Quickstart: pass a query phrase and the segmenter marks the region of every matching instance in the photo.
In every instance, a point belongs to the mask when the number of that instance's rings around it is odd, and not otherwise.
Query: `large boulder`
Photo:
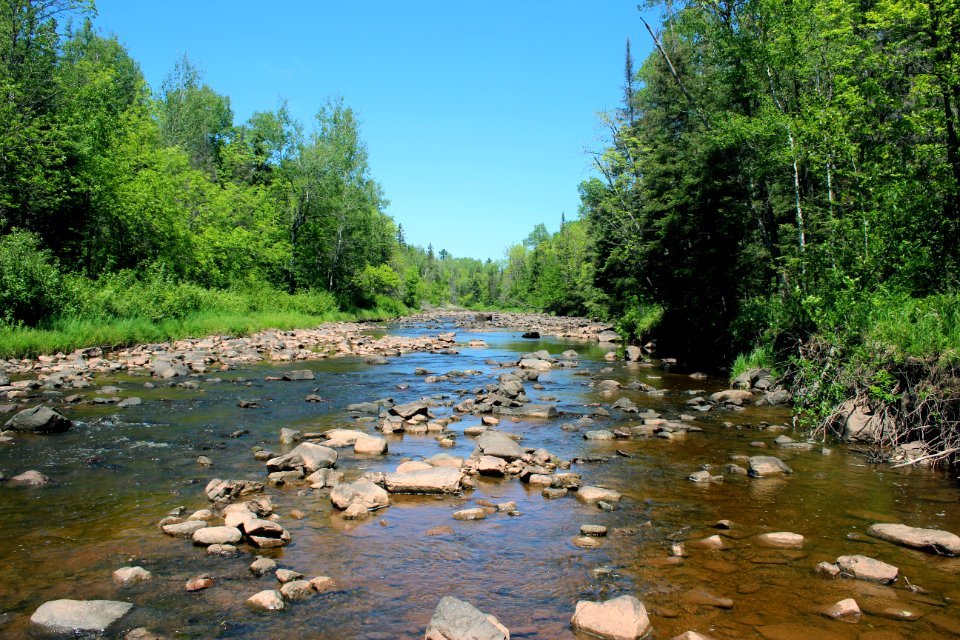
[[[388,446],[385,438],[363,434],[356,440],[354,447],[354,453],[364,455],[382,455],[387,452]]]
[[[604,602],[578,601],[571,623],[574,629],[607,640],[638,640],[650,631],[651,625],[644,605],[635,596],[625,595]]]
[[[6,423],[5,429],[18,432],[44,434],[68,431],[73,425],[72,421],[56,411],[44,405],[39,405],[18,413]]]
[[[448,467],[434,467],[434,468],[401,473],[397,472],[386,474],[385,479],[386,490],[391,493],[418,494],[449,494],[458,493],[461,488],[460,484],[464,474],[459,469]]]
[[[872,525],[867,529],[867,533],[872,536],[886,541],[939,554],[953,556],[960,554],[960,537],[947,531],[912,527],[901,524],[888,524],[882,523]]]
[[[330,495],[332,503],[339,509],[344,510],[353,504],[358,504],[368,510],[378,509],[389,505],[389,495],[384,489],[364,477],[352,483],[340,483],[333,488]]]
[[[614,343],[619,343],[622,339],[620,335],[616,331],[610,330],[605,330],[597,334],[597,339],[599,342]]]
[[[509,631],[493,616],[481,612],[471,604],[450,596],[445,596],[440,601],[432,617],[425,633],[424,640],[510,640]]]
[[[875,415],[870,407],[864,404],[851,401],[846,401],[838,411],[843,428],[842,437],[846,442],[856,442],[875,443],[880,441],[884,434],[893,429],[892,422],[889,418],[885,419],[881,416]]]
[[[30,618],[32,623],[51,633],[75,635],[104,632],[109,626],[124,616],[133,607],[132,603],[103,600],[80,600],[63,599],[43,603]]]
[[[504,433],[497,431],[489,430],[481,434],[477,442],[477,447],[482,455],[495,456],[503,459],[509,462],[523,457],[524,451],[517,442]]]
[[[740,389],[730,389],[713,393],[709,397],[709,401],[716,403],[726,403],[730,404],[741,405],[753,398],[753,393],[749,391]]]

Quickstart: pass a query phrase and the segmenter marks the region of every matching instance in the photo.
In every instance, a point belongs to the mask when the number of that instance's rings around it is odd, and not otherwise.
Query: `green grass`
[[[289,330],[315,327],[325,322],[343,322],[383,320],[394,316],[379,309],[367,309],[350,312],[334,311],[318,315],[291,311],[256,311],[244,313],[209,311],[197,312],[178,319],[119,318],[110,320],[69,318],[56,321],[44,329],[15,327],[0,329],[0,358],[18,358],[35,357],[42,354],[68,353],[76,349],[96,346],[111,349],[146,343],[163,342],[186,338],[196,338],[217,334],[244,336],[267,329]]]
[[[894,357],[898,359],[913,358],[943,358],[955,360],[960,352],[960,295],[946,294],[917,299],[904,296],[887,296],[874,298],[871,302],[864,334],[865,343],[892,348]]]
[[[778,374],[774,371],[775,361],[772,347],[768,345],[757,345],[750,353],[746,354],[741,353],[736,358],[731,366],[730,375],[730,380],[733,380],[746,371],[767,368],[775,378]]]

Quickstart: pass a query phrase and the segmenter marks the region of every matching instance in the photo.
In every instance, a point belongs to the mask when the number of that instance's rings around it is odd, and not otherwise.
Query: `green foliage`
[[[633,295],[624,305],[624,311],[617,321],[616,329],[626,341],[639,340],[648,335],[654,328],[658,327],[663,317],[663,308],[659,305],[642,303]]]
[[[357,291],[357,299],[365,301],[371,301],[378,297],[392,296],[396,298],[403,283],[399,275],[387,264],[376,266],[367,265],[352,279]]]
[[[0,238],[0,326],[33,325],[57,312],[62,295],[61,277],[57,265],[48,251],[43,249],[38,236],[25,231],[16,230]]]
[[[731,366],[730,375],[730,380],[733,380],[742,374],[747,371],[759,369],[768,369],[774,377],[778,377],[779,373],[776,368],[776,363],[774,353],[772,346],[765,344],[760,344],[755,347],[747,354],[742,353],[738,354]]]

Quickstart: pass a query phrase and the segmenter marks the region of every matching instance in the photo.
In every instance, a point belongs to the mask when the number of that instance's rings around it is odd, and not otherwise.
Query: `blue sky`
[[[408,242],[450,251],[454,256],[501,259],[507,246],[523,240],[538,222],[555,231],[564,212],[569,220],[578,215],[578,184],[591,174],[589,150],[601,149],[604,137],[596,113],[617,107],[622,94],[624,47],[628,36],[638,65],[652,48],[633,0],[524,0],[479,2],[435,1],[306,1],[269,4],[259,0],[97,0],[96,27],[116,35],[140,64],[148,82],[156,90],[183,52],[203,71],[205,81],[215,90],[230,97],[237,124],[256,111],[274,109],[285,98],[295,116],[307,126],[328,96],[340,96],[358,113],[373,175],[381,184],[391,204],[387,212],[403,227]]]

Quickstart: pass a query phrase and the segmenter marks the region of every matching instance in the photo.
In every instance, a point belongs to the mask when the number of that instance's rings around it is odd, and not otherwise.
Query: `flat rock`
[[[791,474],[792,470],[788,465],[778,458],[771,456],[751,456],[749,459],[748,474],[752,477],[766,477],[787,474]]]
[[[482,508],[471,508],[458,511],[452,514],[452,517],[457,520],[466,521],[480,520],[486,518],[486,511]]]
[[[449,467],[434,467],[429,469],[401,473],[397,472],[386,474],[385,479],[386,490],[390,493],[421,494],[449,494],[458,493],[461,488],[460,484],[464,474],[458,469]]]
[[[485,614],[469,603],[450,596],[445,596],[439,602],[425,632],[424,640],[510,640],[509,631],[499,623],[495,617]]]
[[[491,430],[487,430],[479,436],[477,443],[477,447],[483,455],[493,456],[504,459],[509,462],[523,457],[524,452],[517,442],[503,432]]]
[[[802,535],[790,532],[772,532],[761,534],[757,536],[757,540],[762,543],[772,546],[791,548],[799,548],[803,546],[804,542],[804,538]]]
[[[842,575],[859,579],[887,584],[893,582],[897,579],[899,571],[897,567],[878,560],[861,555],[839,556],[836,563]]]
[[[947,531],[912,527],[901,524],[886,524],[882,523],[872,525],[867,529],[867,533],[872,536],[889,542],[938,554],[954,556],[960,554],[960,537]]]
[[[184,522],[163,525],[161,529],[163,533],[177,538],[191,538],[195,532],[201,529],[207,528],[206,522],[199,520],[189,520]]]
[[[30,618],[32,623],[41,627],[50,632],[74,634],[89,632],[102,633],[112,624],[124,616],[133,607],[132,603],[103,600],[80,600],[63,599],[43,603]]]
[[[618,504],[623,496],[619,492],[606,488],[595,486],[582,486],[576,493],[578,501],[588,504],[592,504],[600,502],[606,502],[610,504]]]
[[[314,372],[310,370],[296,370],[292,371],[289,371],[283,374],[282,379],[286,381],[305,381],[314,380],[315,376]]]
[[[251,519],[242,523],[245,534],[251,543],[260,548],[275,548],[283,546],[290,542],[291,538],[290,534],[280,525],[269,520],[259,519]]]
[[[635,596],[625,595],[603,602],[579,601],[576,606],[576,610],[571,619],[571,624],[574,629],[607,640],[636,640],[647,634],[652,628],[644,605]]]
[[[583,438],[587,440],[600,441],[607,441],[615,439],[615,435],[609,430],[592,430],[584,433]]]
[[[206,486],[204,491],[210,501],[229,501],[251,493],[262,492],[264,489],[264,482],[245,480],[234,480],[212,479]]]
[[[496,477],[502,477],[506,475],[508,465],[506,460],[499,457],[489,455],[485,455],[480,457],[477,464],[477,471],[480,475]]]

